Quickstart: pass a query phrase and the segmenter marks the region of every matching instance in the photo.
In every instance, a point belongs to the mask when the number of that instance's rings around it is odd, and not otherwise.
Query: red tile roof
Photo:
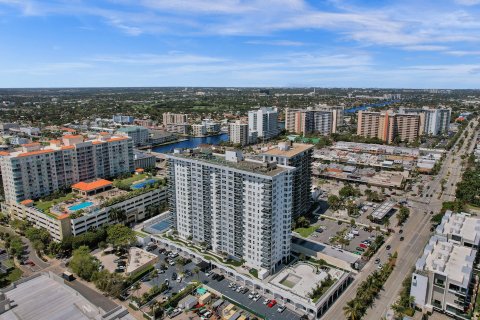
[[[95,190],[104,187],[111,186],[113,182],[103,179],[99,179],[91,182],[80,182],[73,185],[72,184],[72,189],[75,189],[87,192]]]
[[[37,155],[48,153],[50,153],[54,151],[55,150],[49,149],[43,149],[45,150],[40,150],[28,152],[25,152],[18,155],[17,157],[23,157]]]

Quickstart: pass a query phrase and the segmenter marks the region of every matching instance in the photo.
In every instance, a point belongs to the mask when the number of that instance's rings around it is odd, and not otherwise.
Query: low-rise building
[[[458,213],[456,214],[449,210],[448,210],[443,217],[441,222],[436,229],[436,234],[446,237],[450,242],[467,247],[478,249],[480,242],[480,219],[473,217],[467,213]]]
[[[440,311],[458,319],[471,319],[467,314],[472,294],[473,266],[477,252],[475,249],[450,242],[445,236],[433,235],[429,241],[424,250],[422,257],[417,260],[415,267],[415,271],[412,276],[411,293],[415,300],[415,306],[425,311]]]
[[[0,295],[0,320],[43,320],[62,319],[89,320],[93,319],[112,320],[134,320],[135,318],[129,314],[127,309],[112,302],[105,306],[105,302],[100,305],[95,305],[96,301],[91,298],[99,294],[95,293],[88,296],[89,300],[71,286],[66,285],[61,277],[51,272],[47,273],[37,273],[30,277],[18,281],[8,287],[2,289]]]
[[[9,214],[11,218],[29,221],[36,227],[46,229],[55,241],[60,241],[69,235],[77,236],[89,230],[121,221],[127,223],[134,223],[149,217],[151,213],[148,207],[158,206],[167,200],[166,188],[156,187],[156,181],[152,179],[138,181],[131,185],[131,192],[113,187],[111,181],[101,179],[90,182],[81,182],[72,186],[72,193],[64,197],[64,201],[54,204],[47,204],[43,201],[25,200],[17,203],[13,202],[2,204],[2,211]]]

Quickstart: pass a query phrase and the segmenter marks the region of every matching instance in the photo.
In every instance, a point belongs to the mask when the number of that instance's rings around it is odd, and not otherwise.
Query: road
[[[399,257],[396,267],[389,278],[385,283],[384,288],[374,306],[366,314],[365,319],[379,319],[384,316],[387,310],[397,299],[398,294],[401,289],[401,283],[405,277],[409,275],[416,261],[423,251],[424,247],[431,235],[429,231],[431,215],[427,214],[420,221],[412,220],[411,222],[418,223],[413,230],[405,228],[405,241],[402,245],[405,247],[399,249]],[[423,211],[436,213],[441,209],[443,201],[451,201],[455,199],[455,193],[456,185],[461,179],[464,168],[461,164],[462,161],[461,156],[472,152],[474,146],[473,142],[469,149],[466,148],[467,144],[465,143],[455,155],[451,151],[447,154],[440,172],[430,184],[430,188],[426,191],[424,195],[434,195],[427,198],[428,204],[423,207]],[[469,127],[469,137],[476,139],[478,133]],[[445,178],[447,180],[444,192],[441,191],[441,180]],[[412,238],[407,240],[407,233]],[[474,128],[478,122],[474,121]],[[441,193],[440,199],[436,196]],[[413,226],[410,222],[408,227]]]
[[[473,151],[474,143],[468,151],[465,144],[454,155],[452,151],[447,153],[440,171],[433,180],[429,182],[422,195],[413,199],[410,217],[403,227],[404,241],[399,241],[400,234],[396,234],[388,239],[386,243],[392,246],[391,252],[398,251],[398,257],[396,267],[385,284],[383,290],[371,309],[368,310],[365,319],[382,319],[390,305],[394,303],[401,288],[403,279],[409,274],[431,235],[430,230],[430,223],[431,215],[427,213],[432,211],[436,214],[440,211],[443,201],[450,201],[454,199],[456,184],[461,178],[463,167],[461,167],[461,155]],[[340,296],[335,304],[325,314],[324,319],[338,320],[343,314],[343,308],[347,302],[355,297],[358,286],[377,268],[374,262],[375,258],[379,258],[383,262],[387,260],[388,253],[384,245],[367,264],[345,292]],[[441,182],[444,177],[447,181],[444,192],[439,199],[437,195],[441,193]],[[473,129],[468,126],[469,136],[471,136],[478,122],[474,119]],[[478,132],[473,133],[474,137],[478,136]],[[452,150],[456,149],[455,145]]]

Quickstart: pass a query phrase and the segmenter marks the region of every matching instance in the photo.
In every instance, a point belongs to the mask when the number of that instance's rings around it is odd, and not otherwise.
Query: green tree
[[[107,295],[118,298],[123,290],[124,286],[125,280],[123,276],[117,273],[110,273],[108,270],[104,269],[98,272],[94,272],[92,279],[96,287]]]
[[[116,224],[107,228],[108,242],[110,243],[115,247],[124,247],[128,246],[136,241],[136,237],[134,232],[130,228],[120,224]]]
[[[342,205],[342,201],[338,196],[334,195],[330,195],[327,200],[327,202],[330,207],[333,211],[336,211],[340,209]]]
[[[90,249],[86,246],[82,246],[74,251],[69,265],[73,272],[83,279],[89,281],[91,281],[96,272],[98,272],[99,264],[98,260],[90,254]]]
[[[361,311],[361,307],[359,303],[356,299],[355,299],[348,301],[344,307],[343,308],[344,314],[347,320],[360,320],[362,315]]]
[[[117,208],[113,208],[109,210],[109,220],[112,222],[119,223],[123,223],[126,219],[127,218],[125,210]]]

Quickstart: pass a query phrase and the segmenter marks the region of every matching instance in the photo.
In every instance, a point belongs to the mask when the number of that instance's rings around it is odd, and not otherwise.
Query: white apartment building
[[[278,112],[276,107],[263,107],[257,110],[253,110],[248,112],[248,127],[250,133],[256,132],[258,138],[265,139],[269,139],[275,137],[279,134],[278,121]]]
[[[292,194],[293,192],[292,216],[295,217],[306,214],[311,207],[313,201],[311,196],[312,184],[312,165],[313,145],[300,143],[282,142],[261,154],[264,162],[275,162],[281,165],[296,167],[294,174]]]
[[[131,138],[132,138],[134,146],[143,146],[148,144],[149,142],[150,133],[148,129],[144,127],[138,126],[130,126],[126,127],[118,128],[117,132],[118,134],[127,136]]]
[[[411,113],[418,114],[422,115],[421,122],[422,129],[422,133],[426,135],[430,135],[434,136],[448,133],[449,126],[451,118],[451,109],[443,107],[435,108],[424,107],[420,109],[406,108],[401,108],[399,112],[406,113]]]
[[[133,146],[132,139],[127,137],[114,136],[104,133],[94,140],[84,141],[82,136],[64,135],[61,140],[54,140],[50,142],[50,146],[43,147],[37,143],[23,145],[22,150],[9,153],[0,157],[0,162],[6,202],[17,202],[28,199],[37,199],[48,195],[57,190],[70,187],[74,183],[100,177],[114,177],[124,173],[134,172]]]
[[[248,266],[273,272],[278,265],[290,256],[291,223],[292,217],[292,189],[294,168],[275,164],[243,159],[243,155],[237,151],[227,151],[225,155],[209,154],[198,150],[186,151],[175,150],[173,154],[167,154],[169,178],[169,203],[173,218],[173,225],[181,238],[187,239],[191,238],[194,242],[210,245],[213,251],[238,259],[243,259]]]
[[[448,241],[446,237],[434,235],[429,241],[424,250],[422,257],[417,260],[415,267],[415,271],[412,275],[411,294],[415,299],[415,305],[427,312],[434,310],[443,312],[458,319],[470,319],[467,312],[472,291],[473,267],[477,252],[474,248],[459,245]]]
[[[450,242],[467,247],[470,247],[478,250],[480,243],[480,219],[473,217],[467,213],[458,213],[456,214],[449,210],[448,210],[443,217],[441,222],[436,229],[436,234],[446,237]]]
[[[248,144],[249,142],[249,136],[248,125],[247,123],[243,123],[239,120],[236,121],[232,123],[229,123],[229,141],[234,144],[238,144],[244,146]]]

